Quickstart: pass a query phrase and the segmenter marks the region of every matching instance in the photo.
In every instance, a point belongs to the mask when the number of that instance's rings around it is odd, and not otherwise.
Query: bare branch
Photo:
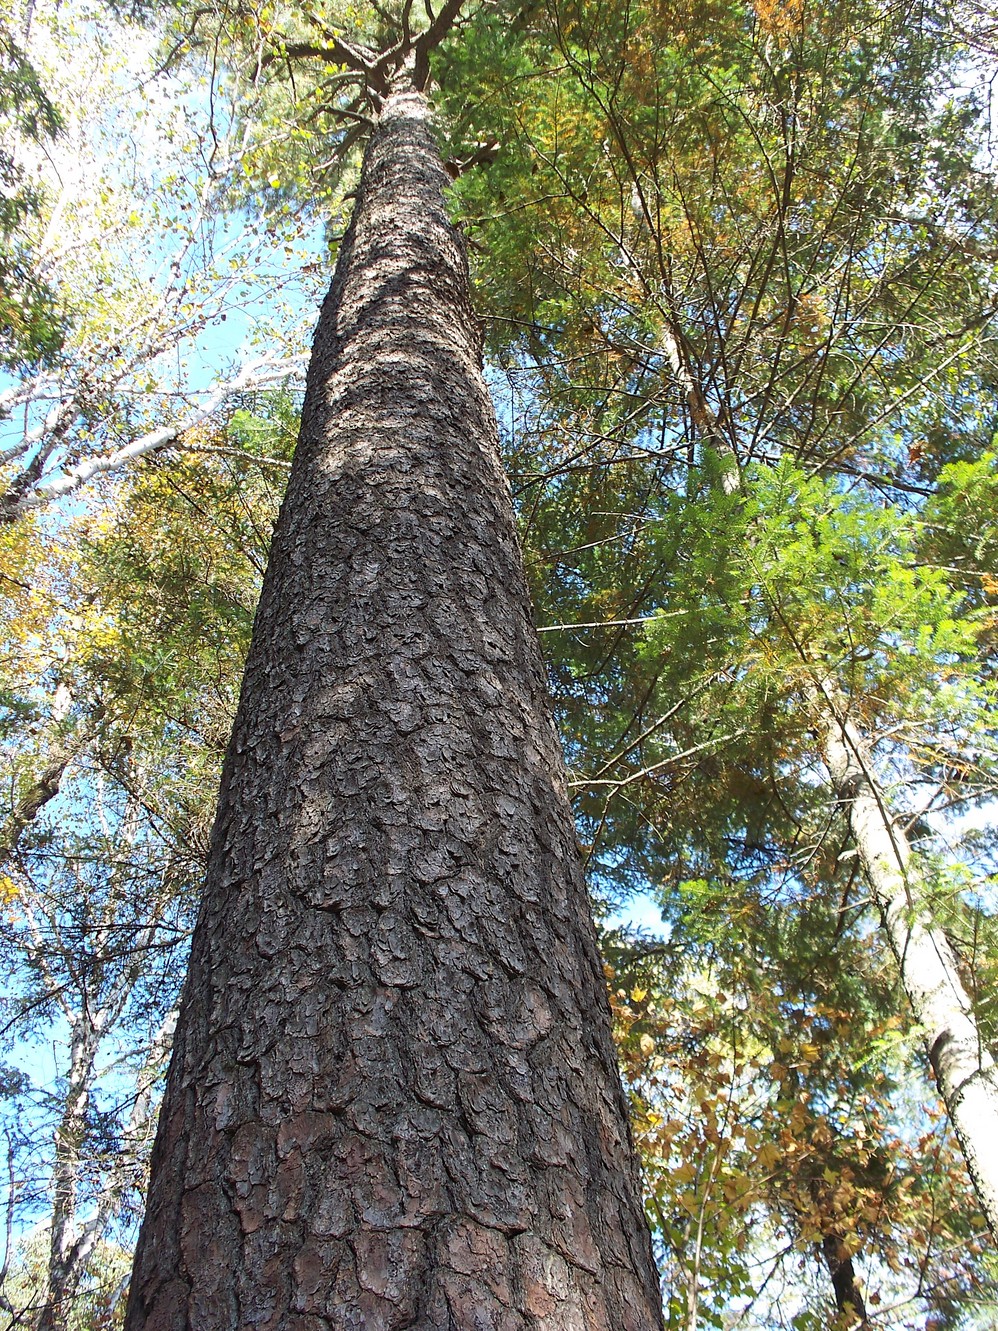
[[[109,454],[86,459],[66,469],[63,474],[47,482],[33,485],[26,493],[7,492],[0,500],[0,522],[13,522],[25,513],[76,491],[97,476],[120,470],[129,463],[166,447],[209,420],[224,402],[235,394],[280,383],[302,367],[301,360],[272,361],[265,356],[247,364],[231,379],[215,386],[205,404],[174,424],[159,427]]]
[[[427,29],[417,37],[413,45],[414,56],[413,77],[413,86],[419,90],[425,90],[429,77],[429,53],[438,46],[456,22],[465,0],[445,0],[444,4]]]

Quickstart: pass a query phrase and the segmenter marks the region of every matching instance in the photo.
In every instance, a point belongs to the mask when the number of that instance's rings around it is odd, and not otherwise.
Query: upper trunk
[[[543,677],[470,302],[463,249],[442,205],[443,175],[421,94],[400,91],[388,98],[366,156],[356,209],[316,331],[300,440],[276,533],[224,776],[207,881],[154,1156],[149,1206],[136,1259],[127,1325],[130,1331],[426,1327],[651,1329],[660,1325],[660,1301],[610,1034],[606,996]]]

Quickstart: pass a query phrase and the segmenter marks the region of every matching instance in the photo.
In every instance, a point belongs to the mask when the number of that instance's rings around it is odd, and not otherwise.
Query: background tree
[[[30,566],[31,583],[7,581],[5,640],[19,649],[6,663],[5,761],[13,777],[4,869],[3,957],[10,978],[3,1033],[11,1059],[4,1110],[11,1169],[4,1296],[13,1325],[77,1326],[84,1313],[119,1318],[137,1218],[193,906],[203,870],[214,788],[234,705],[278,492],[271,479],[284,474],[296,404],[278,401],[264,420],[243,409],[201,457],[142,471],[114,501],[76,521],[56,544],[29,540],[31,522],[7,531],[4,542]],[[54,745],[60,754],[58,782],[51,780]]]
[[[871,518],[893,498],[909,509],[939,466],[906,442],[923,431],[970,449],[988,440],[974,404],[988,401],[990,298],[989,205],[967,132],[974,106],[939,98],[950,50],[933,14],[891,11],[858,28],[835,8],[783,16],[731,7],[717,23],[695,14],[658,45],[648,39],[662,18],[635,8],[620,17],[554,14],[564,66],[512,126],[508,96],[495,98],[496,115],[529,146],[529,190],[542,205],[516,209],[512,225],[550,238],[528,252],[484,205],[490,281],[506,276],[523,309],[511,335],[520,364],[547,352],[531,414],[549,441],[591,419],[571,466],[598,459],[577,481],[555,462],[532,477],[531,514],[557,513],[548,530],[563,572],[554,622],[582,625],[565,691],[588,756],[605,717],[614,728],[614,764],[598,760],[586,798],[612,883],[625,855],[634,872],[684,882],[694,844],[706,835],[713,865],[731,861],[739,844],[757,875],[784,857],[813,864],[816,855],[786,784],[817,775],[806,706],[796,713],[805,730],[792,740],[784,723],[787,691],[767,670],[801,671],[801,652],[740,655],[725,626],[746,614],[748,646],[774,612],[757,593],[769,557],[737,523],[741,505],[709,496],[712,465],[725,491],[733,464],[790,453],[827,472],[872,486]],[[895,781],[903,755],[876,684],[856,698],[870,625],[855,637],[827,601],[842,593],[830,549],[820,570],[791,539],[781,575],[798,598],[783,635],[825,623],[828,647],[808,654],[841,672],[859,707],[879,709]],[[664,607],[671,621],[655,631],[668,646],[662,669],[621,672],[634,622]],[[920,714],[920,759],[948,743],[951,694]],[[938,765],[923,769],[925,783],[942,778],[938,801],[988,789],[987,758],[971,780],[948,781]],[[872,615],[890,655],[897,650],[888,585]],[[948,647],[924,623],[924,665],[931,672],[952,663]],[[756,557],[744,583],[727,570],[740,535]],[[701,502],[681,504],[674,523],[662,521],[668,483]],[[971,706],[975,738],[989,732],[987,685]],[[564,540],[566,514],[599,514],[577,541]],[[707,529],[687,567],[680,565],[685,525]],[[634,574],[621,585],[612,542],[627,551]],[[926,213],[911,206],[912,180],[924,183]],[[817,299],[822,313],[808,333],[798,321]],[[750,693],[759,718],[747,726],[741,704]],[[809,514],[790,496],[793,530]],[[973,637],[959,649],[973,672]],[[781,825],[789,845],[766,845]],[[690,460],[703,466],[708,484],[687,470]],[[910,565],[898,578],[912,593]],[[689,670],[706,655],[712,671]],[[584,229],[604,244],[581,244]]]

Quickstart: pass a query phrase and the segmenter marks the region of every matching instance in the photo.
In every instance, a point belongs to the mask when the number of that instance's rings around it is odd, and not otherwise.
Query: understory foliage
[[[0,217],[0,339],[0,366],[16,369],[51,361],[62,345],[62,318],[54,294],[43,275],[39,274],[22,234],[24,221],[41,210],[41,198],[28,177],[12,146],[16,137],[38,146],[55,138],[61,126],[61,118],[45,90],[34,66],[6,25],[6,16],[0,16]]]
[[[468,4],[434,67],[441,140],[453,175],[455,217],[469,239],[489,369],[594,898],[670,1327],[987,1327],[996,1315],[994,1248],[936,1094],[823,752],[815,694],[831,688],[866,741],[886,821],[913,848],[913,889],[956,950],[983,1043],[998,1044],[998,946],[991,824],[998,760],[995,729],[998,580],[998,221],[986,130],[993,19],[984,9],[927,4],[689,0]],[[5,497],[0,505],[0,746],[4,758],[0,944],[7,974],[2,1081],[8,1208],[0,1303],[12,1326],[31,1326],[45,1306],[78,1329],[115,1326],[228,726],[296,427],[295,359],[348,207],[366,127],[340,41],[388,49],[411,6],[52,7],[38,3],[0,21],[3,209],[0,213],[0,316],[19,291],[1,346]],[[83,94],[94,78],[112,103],[141,89],[143,126],[124,145]],[[66,48],[83,31],[96,75],[75,68]],[[173,424],[175,433],[129,454],[127,446]]]

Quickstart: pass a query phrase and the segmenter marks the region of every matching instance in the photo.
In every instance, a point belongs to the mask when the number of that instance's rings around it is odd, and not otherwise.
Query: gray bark
[[[839,799],[844,802],[860,860],[914,1015],[923,1031],[925,1044],[938,1087],[958,1137],[979,1202],[993,1236],[998,1240],[998,1071],[989,1050],[983,1044],[970,1000],[961,978],[957,959],[943,929],[935,926],[921,902],[908,841],[902,829],[896,826],[874,775],[871,756],[864,736],[846,716],[845,700],[827,688],[813,694],[824,731],[825,760]]]
[[[661,1325],[660,1298],[610,1032],[608,1007],[565,786],[479,352],[462,245],[443,211],[443,174],[420,93],[391,94],[368,151],[353,219],[317,329],[298,450],[277,529],[226,767],[208,875],[154,1155],[151,1189],[130,1291],[128,1331],[446,1328],[648,1331]]]
[[[53,1172],[53,1202],[45,1299],[38,1319],[36,1331],[62,1331],[66,1327],[81,1272],[75,1259],[77,1208],[81,1163],[81,1151],[86,1131],[86,1116],[94,1074],[94,1060],[102,1033],[85,1011],[76,1016],[71,1028],[70,1064],[63,1110],[55,1136],[55,1158]]]

